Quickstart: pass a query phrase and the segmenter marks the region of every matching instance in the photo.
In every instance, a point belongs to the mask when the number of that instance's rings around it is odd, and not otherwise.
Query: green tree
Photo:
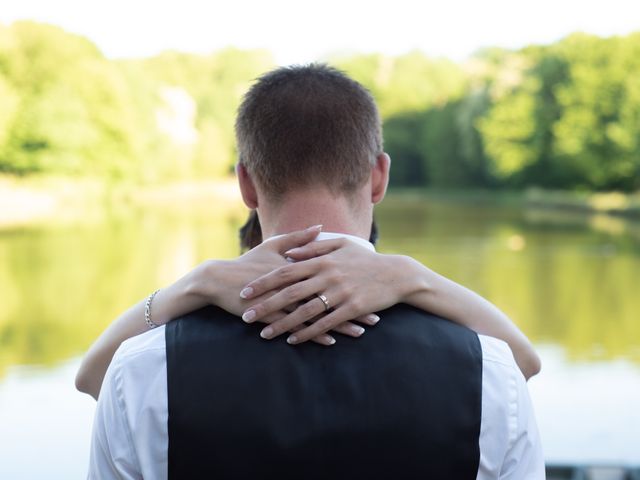
[[[640,105],[635,74],[640,73],[640,34],[603,39],[592,35],[574,34],[551,46],[527,48],[513,54],[523,66],[508,89],[493,89],[493,103],[486,116],[479,120],[478,124],[486,151],[490,158],[494,175],[507,185],[518,187],[533,185],[557,188],[576,188],[592,190],[619,189],[631,191],[640,187],[640,153],[637,133],[640,128]]]
[[[443,59],[431,59],[418,51],[394,57],[379,54],[363,55],[332,59],[332,63],[366,86],[372,93],[378,104],[383,119],[406,113],[423,111],[435,105],[442,105],[451,99],[458,98],[465,92],[466,80],[463,70],[453,62]]]
[[[146,153],[144,127],[149,127],[149,122],[141,122],[140,112],[136,111],[134,95],[125,77],[115,64],[106,60],[92,43],[81,37],[69,34],[56,27],[29,22],[18,22],[3,31],[0,37],[0,72],[19,96],[19,107],[4,130],[7,138],[0,149],[0,169],[17,173],[43,172],[73,174],[92,174],[114,179],[135,176],[140,173],[139,162]]]
[[[392,186],[424,186],[430,182],[425,168],[426,163],[424,151],[421,147],[421,137],[423,132],[424,112],[393,116],[385,122],[384,133],[384,141],[385,149],[391,157],[390,180]]]
[[[243,95],[252,81],[262,73],[273,67],[272,56],[264,50],[246,51],[229,48],[209,55],[198,55],[175,52],[167,52],[141,62],[142,69],[161,86],[166,85],[184,89],[193,99],[196,105],[196,113],[195,126],[198,131],[198,139],[189,167],[193,175],[202,176],[219,176],[229,174],[236,160],[234,129],[235,113]]]
[[[622,37],[603,38],[577,33],[551,45],[528,47],[515,51],[493,48],[484,49],[464,64],[428,57],[417,51],[397,56],[370,54],[336,58],[331,62],[365,85],[377,100],[385,127],[385,144],[392,157],[392,179],[395,185],[450,187],[542,187],[564,189],[633,191],[640,188],[640,54],[640,33]],[[236,109],[251,81],[274,65],[270,53],[260,50],[246,51],[230,48],[206,55],[167,52],[144,60],[108,61],[90,41],[52,26],[29,22],[18,22],[9,27],[0,27],[0,171],[23,175],[41,172],[68,175],[90,175],[113,180],[152,181],[187,178],[214,178],[229,174],[236,159],[233,125]]]
[[[605,39],[587,35],[577,34],[569,37],[552,48],[565,58],[569,66],[570,81],[560,86],[557,93],[563,112],[562,116],[552,128],[556,138],[555,153],[584,187],[599,189],[621,188],[628,189],[640,187],[638,176],[640,172],[639,143],[637,133],[640,129],[640,104],[634,102],[637,80],[633,80],[640,72],[640,35],[622,38],[616,37]]]

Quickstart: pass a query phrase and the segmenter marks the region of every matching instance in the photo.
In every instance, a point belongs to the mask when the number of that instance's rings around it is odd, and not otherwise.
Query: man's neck
[[[370,235],[372,211],[357,214],[347,198],[333,196],[329,196],[324,192],[308,191],[290,195],[276,206],[268,206],[258,209],[264,239],[277,235],[284,234],[319,224],[323,224],[323,231],[350,234],[368,240]]]

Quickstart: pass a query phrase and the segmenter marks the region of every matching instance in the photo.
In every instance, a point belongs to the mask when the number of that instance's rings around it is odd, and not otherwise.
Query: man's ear
[[[249,209],[256,209],[258,206],[258,198],[255,186],[246,168],[242,163],[238,162],[235,168],[242,197],[245,204]]]
[[[390,164],[391,160],[388,154],[383,152],[376,159],[376,163],[372,169],[371,176],[371,200],[373,204],[377,204],[384,198],[388,185]]]

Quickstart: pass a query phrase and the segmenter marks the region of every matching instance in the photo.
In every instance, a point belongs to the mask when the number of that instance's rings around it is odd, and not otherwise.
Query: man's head
[[[239,109],[236,124],[236,136],[240,159],[238,171],[243,196],[250,208],[257,208],[262,219],[261,207],[280,208],[294,197],[303,195],[311,201],[311,195],[347,201],[355,208],[362,207],[366,196],[370,207],[384,196],[388,172],[388,157],[383,153],[380,117],[373,98],[365,88],[339,71],[326,65],[311,65],[280,68],[263,75],[247,93]]]

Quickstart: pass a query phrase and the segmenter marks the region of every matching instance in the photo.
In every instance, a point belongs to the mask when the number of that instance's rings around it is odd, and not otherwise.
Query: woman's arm
[[[303,245],[313,240],[322,229],[319,225],[303,231],[294,232],[264,243],[236,259],[227,261],[213,260],[205,261],[173,284],[160,290],[153,300],[151,312],[153,322],[158,325],[162,325],[175,318],[210,304],[218,306],[235,315],[240,315],[249,305],[248,301],[241,298],[239,294],[243,286],[251,280],[287,263],[283,255],[284,251],[297,246]],[[76,389],[89,394],[97,400],[104,376],[115,352],[123,341],[150,330],[144,321],[145,299],[132,306],[113,322],[92,345],[84,357],[76,377]],[[331,330],[356,337],[362,334],[363,328],[350,322],[344,322]],[[314,342],[328,346],[336,342],[333,336],[324,333],[311,337]],[[266,324],[284,317],[287,311],[278,310],[260,319]],[[365,316],[357,320],[364,324],[375,324],[375,317]],[[257,299],[265,299],[273,293],[269,293]],[[293,332],[303,327],[294,327]]]
[[[416,279],[413,293],[409,293],[403,298],[403,302],[463,325],[480,334],[491,336],[504,341],[508,344],[520,369],[527,380],[538,373],[541,368],[541,362],[535,350],[529,340],[519,328],[503,312],[490,302],[471,290],[429,269],[417,261],[409,257],[397,257],[391,261],[399,267],[406,265],[406,274]]]
[[[300,301],[318,294],[325,295],[333,308],[331,312],[311,325],[288,336],[289,343],[300,343],[344,320],[356,317],[364,312],[379,311],[398,303],[406,303],[468,327],[479,333],[495,337],[508,343],[523,374],[527,379],[540,371],[540,360],[528,339],[508,317],[490,302],[468,289],[434,272],[408,256],[378,254],[345,239],[316,241],[284,253],[298,262],[282,267],[248,284],[252,292],[247,298],[251,298],[282,287],[297,281],[293,288],[288,287],[262,301],[256,300],[249,309],[257,320],[280,308],[282,304]],[[273,338],[324,312],[325,306],[320,300],[313,299],[288,315],[266,327],[266,338]]]
[[[527,338],[499,309],[473,292],[435,273],[409,257],[377,254],[343,239],[311,243],[301,248],[290,250],[314,239],[320,229],[312,229],[296,232],[264,243],[237,259],[228,261],[207,260],[173,284],[159,291],[153,300],[152,320],[159,325],[209,304],[216,305],[236,315],[252,310],[257,311],[253,321],[267,322],[273,329],[272,334],[263,337],[271,338],[288,331],[295,332],[297,343],[311,339],[323,345],[332,345],[336,340],[325,332],[330,330],[357,337],[365,330],[347,320],[353,319],[366,325],[374,325],[379,318],[366,312],[383,310],[396,303],[403,302],[444,317],[477,331],[506,341],[512,349],[515,359],[527,379],[540,370],[540,361]],[[97,399],[104,376],[114,354],[124,340],[148,331],[144,318],[145,299],[125,312],[109,326],[90,348],[82,362],[76,378],[76,387]],[[335,309],[308,329],[303,325],[304,321],[324,313],[324,305],[313,295],[324,292]],[[286,307],[310,297],[315,299],[287,314]],[[298,260],[298,264],[287,264],[282,254]],[[248,294],[245,286],[254,290]]]
[[[124,340],[150,330],[144,319],[145,304],[146,300],[142,300],[127,310],[112,323],[108,327],[92,345],[85,355],[75,379],[76,388],[80,391],[88,394],[97,399],[106,372],[115,352]],[[191,283],[188,275],[182,278],[172,285],[160,290],[153,299],[152,321],[158,325],[166,324],[170,319],[200,308],[207,304],[203,298],[189,293]]]

